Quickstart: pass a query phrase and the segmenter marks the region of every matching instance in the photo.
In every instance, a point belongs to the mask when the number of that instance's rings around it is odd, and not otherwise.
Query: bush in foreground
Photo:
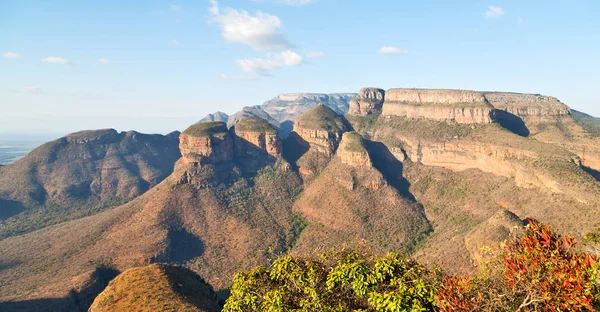
[[[530,219],[529,224],[520,236],[511,238],[497,251],[491,254],[481,273],[475,276],[443,276],[438,269],[429,269],[408,258],[392,253],[380,258],[372,258],[356,252],[332,252],[315,259],[298,258],[286,255],[274,261],[270,268],[258,267],[251,271],[237,274],[224,310],[229,312],[250,311],[444,311],[595,311],[600,301],[600,264],[597,257],[573,251],[576,241],[572,236],[560,236],[548,227]]]

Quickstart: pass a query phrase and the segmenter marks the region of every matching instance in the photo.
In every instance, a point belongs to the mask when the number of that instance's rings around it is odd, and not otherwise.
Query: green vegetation
[[[345,151],[352,152],[367,152],[366,148],[365,148],[362,136],[355,132],[348,132],[343,135],[342,143],[342,147]]]
[[[247,118],[239,121],[235,126],[235,130],[238,131],[258,132],[265,133],[277,133],[277,129],[275,127],[264,120],[255,118]]]
[[[593,136],[600,136],[600,119],[572,109],[571,115],[574,120],[583,128],[590,134]]]
[[[184,134],[196,137],[201,137],[219,134],[223,134],[228,132],[227,125],[223,122],[218,121],[214,122],[198,123],[193,125],[189,127],[183,132]]]
[[[332,252],[315,259],[297,258],[287,255],[275,260],[270,268],[260,267],[248,272],[235,275],[230,297],[225,304],[224,311],[228,312],[255,311],[425,311],[432,310],[435,296],[435,286],[438,282],[439,274],[437,270],[429,270],[414,261],[394,253],[378,259],[365,256],[355,252]]]
[[[344,131],[348,128],[343,117],[337,114],[330,108],[322,104],[319,104],[298,118],[297,123],[303,128],[328,131]]]
[[[596,256],[574,252],[575,243],[574,237],[558,235],[547,226],[529,219],[529,224],[521,234],[506,241],[498,251],[487,248],[488,259],[479,274],[472,276],[445,276],[437,269],[428,269],[414,261],[394,253],[378,258],[355,252],[331,252],[312,258],[304,258],[285,255],[275,260],[269,268],[261,266],[235,275],[230,298],[225,303],[224,312],[257,311],[444,311],[595,311],[600,303],[600,265]]]

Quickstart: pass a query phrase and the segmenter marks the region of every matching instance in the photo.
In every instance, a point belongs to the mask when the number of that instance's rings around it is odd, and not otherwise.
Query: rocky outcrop
[[[373,167],[372,161],[368,151],[365,147],[362,136],[355,132],[345,132],[335,156],[340,159],[341,163],[351,168],[350,170],[344,170],[337,175],[337,181],[343,185],[349,190],[355,190],[359,186],[365,187],[373,190],[377,190],[387,186],[387,182],[381,173]]]
[[[385,95],[385,91],[381,89],[375,88],[363,88],[358,92],[358,97],[350,101],[348,114],[355,116],[365,116],[370,115],[378,111],[380,111],[384,102]]]
[[[566,105],[560,102],[557,98],[535,94],[526,94],[499,92],[485,92],[483,93],[491,105],[496,109],[518,117],[527,122],[546,122],[555,121],[560,117],[570,115],[570,108]],[[504,116],[500,113],[499,117]]]
[[[294,131],[305,141],[310,145],[310,149],[324,154],[329,157],[333,155],[342,137],[342,134],[348,130],[348,128],[343,118],[335,113],[333,110],[322,104],[320,104],[315,107],[301,116],[294,124]]]
[[[218,163],[231,162],[234,156],[233,149],[233,141],[231,135],[228,130],[225,123],[221,122],[210,122],[193,125],[184,131],[180,136],[180,149],[182,156],[182,160],[184,164],[196,163],[194,164]]]
[[[364,146],[362,137],[356,132],[346,132],[343,136],[338,150],[336,154],[341,159],[342,163],[356,168],[372,168],[372,162],[368,152]]]
[[[234,132],[236,136],[235,141],[235,156],[259,156],[264,152],[273,157],[280,157],[282,153],[282,145],[276,129],[264,120],[253,118],[249,118],[241,121],[234,126]]]
[[[382,114],[388,116],[398,116],[412,118],[426,118],[436,120],[450,120],[460,123],[493,123],[494,109],[488,102],[484,95],[478,92],[463,90],[409,89],[390,89],[385,94],[385,99]]]

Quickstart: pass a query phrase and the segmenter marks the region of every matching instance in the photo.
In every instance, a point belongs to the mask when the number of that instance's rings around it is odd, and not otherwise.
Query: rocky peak
[[[345,114],[348,110],[350,100],[356,96],[356,94],[350,93],[322,94],[320,93],[294,93],[290,94],[282,94],[264,103],[260,107],[278,121],[282,123],[286,121],[293,121],[303,114],[319,104],[324,104],[339,114]]]
[[[377,111],[381,110],[385,97],[385,91],[381,89],[375,88],[363,88],[358,92],[358,97],[350,101],[349,108],[349,115],[361,116],[370,115]]]
[[[372,167],[372,163],[368,152],[364,145],[362,137],[358,133],[354,132],[345,132],[343,136],[336,154],[341,160],[345,164],[353,167],[360,168],[368,168]]]
[[[278,135],[277,129],[272,125],[262,119],[252,118],[248,118],[240,121],[233,128],[236,136],[235,141],[235,156],[258,156],[265,152],[269,155],[276,158],[281,156],[282,150],[282,145]]]
[[[294,124],[294,131],[305,141],[309,144],[311,149],[323,153],[328,156],[332,156],[337,148],[344,132],[348,131],[348,127],[343,117],[338,115],[330,108],[321,103],[298,118]]]
[[[191,126],[180,135],[180,149],[184,164],[195,163],[201,164],[208,163],[218,163],[229,162],[233,160],[233,140],[224,122],[207,122],[205,123],[195,124]]]
[[[226,126],[230,127],[235,126],[239,121],[246,119],[258,119],[263,120],[267,122],[277,128],[280,126],[279,122],[273,118],[265,111],[259,106],[245,106],[241,111],[234,114],[230,116]]]
[[[494,112],[493,106],[489,104],[485,96],[480,92],[465,90],[421,89],[403,89],[390,89],[385,94],[385,101],[383,105],[383,115],[392,116],[398,116],[412,118],[425,118],[437,120],[450,120],[460,123],[489,123],[493,122]]]

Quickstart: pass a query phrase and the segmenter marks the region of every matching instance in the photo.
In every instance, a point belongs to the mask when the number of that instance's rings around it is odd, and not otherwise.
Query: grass
[[[219,134],[223,134],[228,132],[227,125],[223,122],[218,121],[216,122],[211,122],[201,123],[195,124],[189,127],[183,132],[184,134],[196,137],[201,137]]]
[[[239,121],[235,126],[236,131],[258,132],[265,133],[277,133],[277,129],[275,127],[264,120],[255,118],[247,118]]]
[[[600,137],[600,119],[572,109],[572,113],[571,115],[574,120],[578,124],[583,128],[591,135],[596,137]]]

